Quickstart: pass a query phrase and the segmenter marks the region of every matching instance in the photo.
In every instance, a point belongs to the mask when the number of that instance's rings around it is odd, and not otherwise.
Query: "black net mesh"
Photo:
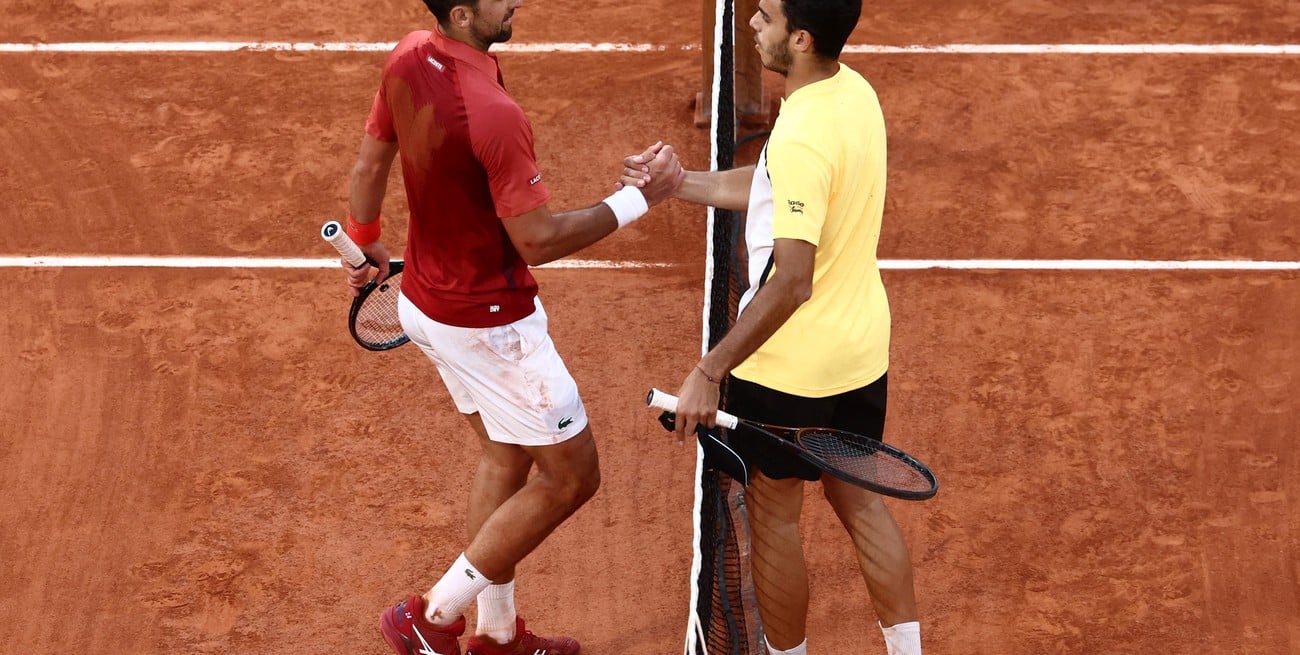
[[[749,569],[749,537],[742,486],[718,471],[706,469],[699,472],[699,573],[693,582],[697,593],[696,620],[688,637],[687,653],[714,655],[757,655],[765,652]],[[717,344],[734,322],[744,285],[743,217],[735,212],[715,209],[709,236],[711,243],[711,268],[707,288],[709,307],[703,339],[710,348]],[[729,169],[735,165],[737,127],[735,81],[734,0],[718,0],[714,92],[712,106],[717,171]]]

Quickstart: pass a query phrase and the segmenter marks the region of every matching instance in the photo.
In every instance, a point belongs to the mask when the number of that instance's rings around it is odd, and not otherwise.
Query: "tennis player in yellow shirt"
[[[681,438],[699,424],[713,428],[719,401],[719,382],[728,375],[727,412],[762,423],[800,427],[834,427],[881,439],[886,409],[890,314],[876,255],[883,213],[886,182],[886,133],[881,107],[873,88],[861,75],[838,61],[840,53],[859,18],[862,0],[761,0],[750,22],[764,67],[785,76],[784,103],[757,165],[720,172],[688,172],[676,198],[746,213],[749,288],[742,298],[737,321],[725,337],[693,367],[678,391],[676,428]],[[825,496],[852,539],[889,655],[920,655],[920,633],[910,557],[901,531],[879,496],[822,474],[818,469],[737,434],[731,444],[757,471],[748,489],[752,542],[753,578],[768,648],[773,655],[807,653],[808,581],[799,528],[804,482],[821,480]],[[626,158],[622,185],[641,185],[650,181],[643,155]]]

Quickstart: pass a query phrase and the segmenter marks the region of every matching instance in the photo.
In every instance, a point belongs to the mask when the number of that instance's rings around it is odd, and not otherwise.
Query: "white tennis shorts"
[[[466,414],[479,413],[492,441],[530,446],[554,445],[575,436],[587,426],[588,419],[575,382],[562,361],[548,333],[548,319],[539,299],[535,299],[536,312],[513,323],[491,328],[466,328],[443,324],[428,317],[402,294],[398,303],[399,317],[404,331],[435,365],[459,412]]]

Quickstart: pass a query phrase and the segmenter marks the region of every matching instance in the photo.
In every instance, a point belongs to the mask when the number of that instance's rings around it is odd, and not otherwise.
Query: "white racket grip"
[[[649,407],[675,413],[677,408],[678,398],[653,387],[648,393],[646,402]],[[729,429],[735,429],[739,423],[739,418],[723,411],[717,411],[716,422],[720,425]]]
[[[336,221],[328,221],[321,229],[321,237],[329,243],[354,267],[360,267],[366,264],[366,258],[360,249],[347,235],[340,224]]]

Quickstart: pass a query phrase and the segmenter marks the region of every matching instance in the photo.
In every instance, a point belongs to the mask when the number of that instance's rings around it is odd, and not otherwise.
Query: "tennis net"
[[[697,454],[694,551],[692,571],[691,615],[685,646],[685,655],[760,655],[765,649],[750,573],[749,538],[743,487],[721,472],[705,467],[702,454]],[[708,217],[708,248],[706,269],[703,350],[714,347],[734,322],[745,283],[744,267],[743,218],[739,213],[710,207]],[[735,165],[737,126],[736,95],[735,0],[715,0],[713,70],[710,132],[713,170],[727,170]]]

